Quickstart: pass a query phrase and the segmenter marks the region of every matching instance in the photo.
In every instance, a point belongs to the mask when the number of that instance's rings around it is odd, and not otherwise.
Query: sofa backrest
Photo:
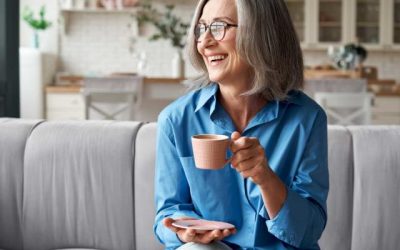
[[[154,236],[152,228],[155,214],[154,203],[154,173],[156,146],[157,124],[153,123],[96,121],[74,122],[47,122],[0,118],[0,249],[12,250],[17,249],[101,249],[105,250],[122,249],[153,250],[164,249]],[[320,241],[321,249],[397,249],[400,244],[400,153],[400,126],[363,126],[355,127],[330,126],[328,130],[329,168],[330,191],[328,197],[328,223]]]
[[[25,120],[0,118],[0,249],[18,250],[22,249],[22,229],[21,225],[22,203],[23,173],[23,161],[26,142],[32,129],[41,121],[35,120]]]
[[[400,126],[355,126],[349,128],[352,135],[354,147],[354,191],[352,237],[352,245],[351,249],[355,250],[382,249],[400,249]]]
[[[134,249],[133,178],[134,148],[135,137],[140,123],[134,122],[89,122],[49,122],[43,123],[34,130],[28,140],[26,144],[24,170],[23,207],[22,217],[23,223],[23,237],[24,249],[35,250],[69,248],[91,248],[113,250]]]

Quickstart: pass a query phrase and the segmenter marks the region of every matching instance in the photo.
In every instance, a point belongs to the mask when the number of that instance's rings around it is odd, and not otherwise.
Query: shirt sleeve
[[[189,187],[182,167],[178,155],[174,140],[172,126],[168,119],[164,119],[161,115],[158,121],[157,143],[156,150],[155,191],[156,219],[155,217],[154,231],[159,241],[168,249],[173,249],[183,244],[176,235],[176,234],[163,225],[162,220],[167,217],[177,218],[182,217],[186,217],[199,218],[200,216],[195,213],[193,204],[191,202]]]
[[[327,120],[324,112],[320,111],[317,116],[311,130],[309,138],[298,169],[292,183],[288,189],[287,197],[282,208],[274,218],[270,219],[267,213],[265,206],[262,206],[260,213],[262,217],[266,218],[266,222],[269,232],[282,241],[297,248],[311,248],[315,247],[325,227],[327,219],[326,208],[326,202],[329,186],[328,162],[327,143]]]

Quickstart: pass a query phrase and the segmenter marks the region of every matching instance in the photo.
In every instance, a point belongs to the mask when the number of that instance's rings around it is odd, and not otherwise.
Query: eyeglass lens
[[[208,29],[209,27],[212,36],[213,36],[214,39],[218,41],[223,39],[225,32],[225,26],[223,23],[217,22],[213,22],[215,23],[212,23],[208,26],[204,24],[198,24],[195,29],[195,37],[197,42],[201,42],[204,36]]]

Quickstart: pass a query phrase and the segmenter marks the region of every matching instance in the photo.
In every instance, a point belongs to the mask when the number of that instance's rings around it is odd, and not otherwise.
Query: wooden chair
[[[136,93],[127,91],[116,91],[110,92],[93,91],[84,93],[85,107],[85,119],[92,119],[91,111],[95,111],[99,114],[105,119],[110,120],[119,120],[122,114],[122,119],[130,120],[134,120],[134,106],[136,98]]]
[[[327,115],[329,124],[346,125],[365,125],[370,124],[371,120],[371,107],[373,95],[367,92],[361,93],[335,93],[317,92],[314,96],[315,101],[324,109]]]
[[[84,81],[84,87],[82,92],[84,96],[85,104],[85,119],[127,120],[134,120],[136,111],[141,99],[142,93],[141,94],[143,78],[139,77],[124,77],[120,76],[114,77],[98,78],[86,78]]]

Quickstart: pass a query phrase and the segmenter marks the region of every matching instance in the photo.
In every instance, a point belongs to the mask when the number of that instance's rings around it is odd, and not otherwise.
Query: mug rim
[[[192,140],[200,140],[219,141],[226,140],[230,138],[226,135],[218,134],[197,134],[192,136]],[[215,137],[213,138],[200,138],[202,137]]]

